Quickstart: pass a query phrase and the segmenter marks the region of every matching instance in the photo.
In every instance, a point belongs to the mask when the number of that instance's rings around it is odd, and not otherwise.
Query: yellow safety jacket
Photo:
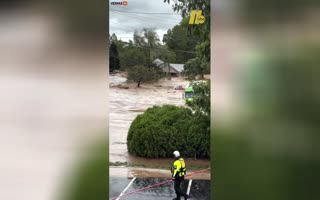
[[[173,178],[180,177],[184,176],[186,173],[186,166],[183,158],[178,158],[180,159],[175,160],[172,167],[171,172],[172,172],[172,176]]]

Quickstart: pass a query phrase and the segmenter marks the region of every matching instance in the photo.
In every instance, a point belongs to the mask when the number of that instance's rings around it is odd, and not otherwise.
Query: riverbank
[[[118,161],[114,162],[109,162],[109,166],[116,167],[140,167],[158,169],[168,169],[172,166],[173,159],[154,159],[138,158],[132,157],[131,156],[131,161],[127,162],[128,161],[122,162]],[[210,160],[205,159],[197,160],[189,159],[185,159],[186,164],[187,162],[188,169],[193,170],[197,170],[210,167]],[[132,158],[135,158],[134,161]]]
[[[149,177],[158,178],[170,178],[171,174],[170,169],[172,165],[173,159],[149,159],[137,157],[131,157],[129,162],[109,162],[110,172],[110,176],[114,176],[127,177],[129,178],[133,176],[143,178]],[[211,165],[210,160],[205,159],[201,159],[197,160],[187,158],[186,160],[187,168],[188,172],[191,172],[204,169],[208,169]],[[196,175],[192,179],[205,180],[210,180],[210,171]]]

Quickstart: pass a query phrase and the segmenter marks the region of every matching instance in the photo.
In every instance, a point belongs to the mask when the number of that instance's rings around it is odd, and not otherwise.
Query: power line
[[[181,14],[171,13],[151,13],[135,12],[131,12],[123,10],[112,10],[111,8],[111,11],[115,11],[115,13],[120,14],[129,14],[133,16],[144,17],[149,19],[149,18],[153,17],[154,19],[154,17],[158,18],[163,19],[164,16],[153,16],[156,15],[177,15],[177,16]],[[174,19],[170,18],[168,19],[167,17],[166,21],[172,21],[178,23],[180,23],[182,19],[182,16],[181,19]],[[149,14],[154,15],[152,16],[146,16],[144,15]],[[139,15],[134,15],[134,14],[138,14]],[[145,16],[140,16],[143,15]]]
[[[138,29],[134,29],[133,27],[127,26],[126,27],[128,27],[128,28],[125,29],[127,30],[122,29],[124,28],[125,28],[125,27],[122,28],[122,27],[120,28],[116,26],[118,25],[112,25],[112,27],[116,29],[120,29],[121,30],[133,32],[137,30]],[[201,41],[204,40],[200,37],[191,36],[187,36],[187,40],[197,41]],[[179,39],[175,39],[176,41],[181,40],[181,38],[177,38]],[[144,38],[146,37],[143,36],[138,36]],[[122,24],[118,23],[116,23],[120,25]],[[128,29],[129,28],[133,28],[132,29]],[[165,33],[163,34],[167,34],[169,33]],[[131,38],[134,36],[130,36]],[[121,25],[124,26],[125,26],[125,25]],[[112,32],[111,30],[110,32]],[[126,37],[128,37],[127,35]]]
[[[129,36],[121,37],[123,36],[118,36],[116,37],[123,38],[134,38],[134,36]],[[141,36],[139,37],[141,38],[145,38],[147,37]]]
[[[120,63],[122,62],[120,61],[126,60],[124,61],[129,61],[135,64],[136,62],[137,64],[137,65],[142,63],[139,63],[139,60],[137,63],[137,60],[135,60],[132,58],[125,57],[121,58],[118,56],[110,55],[109,53],[109,57],[115,58],[119,59]],[[153,65],[153,60],[152,63]],[[119,64],[121,65],[123,64]]]
[[[113,23],[113,27],[114,25],[114,23],[117,25],[125,26],[126,27],[131,28],[129,29],[133,31],[131,32],[137,31],[135,30],[140,30],[136,27],[134,27],[121,24],[121,23],[113,22],[111,20],[111,23]],[[111,25],[112,25],[112,24],[111,24]]]
[[[117,27],[111,27],[111,29],[116,29],[121,30],[127,32],[133,32],[131,30],[127,30]]]
[[[127,13],[116,13],[119,14],[124,15],[128,17],[137,19],[139,20],[148,21],[150,22],[155,21],[156,24],[161,24],[166,26],[171,25],[169,26],[174,26],[180,24],[177,22],[170,22],[168,23],[160,22],[158,21],[164,18],[158,19],[153,19],[149,17],[142,16],[138,16]],[[153,20],[151,21],[149,20]],[[168,22],[168,20],[166,21]]]
[[[150,16],[142,15],[142,16],[138,14],[128,13],[124,13],[129,15],[132,16],[137,16],[143,18],[157,20],[163,20],[165,16],[156,16],[154,15]],[[175,23],[180,23],[181,21],[181,19],[165,18],[166,20],[166,22]]]
[[[114,24],[110,24],[111,29],[112,28],[116,28],[125,29],[127,31],[134,32],[135,31],[134,28],[130,27],[123,26],[125,27]]]
[[[116,58],[120,60],[120,62],[121,64],[121,61],[126,60],[124,61],[129,61],[133,63],[141,64],[142,63],[137,63],[137,60],[133,59],[134,58],[124,57],[120,58],[120,54],[119,56],[116,56],[109,54],[109,57]],[[171,52],[165,49],[164,48],[162,52],[165,51],[170,53],[175,54],[175,52]],[[154,53],[159,53],[162,51],[157,51]],[[121,54],[121,52],[118,53]],[[126,43],[125,41],[124,43]],[[136,47],[135,45],[134,47]],[[137,48],[139,48],[138,46]]]
[[[154,49],[156,50],[170,52],[170,53],[173,52],[181,52],[185,53],[196,54],[196,52],[191,51],[177,50],[173,50],[167,51],[169,50],[158,48],[153,47],[139,46],[135,45],[137,44],[132,44],[134,46],[139,48]],[[117,41],[119,42],[127,44],[131,44],[131,43],[122,41]]]
[[[118,38],[134,38],[134,36],[123,36],[117,35]],[[191,38],[186,38],[189,40],[197,42],[200,42],[200,40],[198,37],[197,39]],[[174,41],[180,42],[178,41],[182,41],[182,39],[180,38],[179,38]],[[143,36],[142,36],[138,36],[141,38],[147,38]]]
[[[134,28],[135,27],[127,26],[127,25],[123,25],[123,24],[117,22],[110,21],[110,23],[115,23],[121,25],[121,26],[129,27],[129,28]],[[135,28],[136,28],[136,27]]]
[[[137,29],[134,28],[129,26],[121,25],[126,27],[121,27],[121,28],[116,25],[112,24],[114,25],[111,24],[111,30],[114,29],[123,30],[121,31],[130,32],[135,32]],[[201,42],[203,40],[199,37],[189,36],[187,36],[187,40],[189,40],[197,42]],[[180,41],[183,39],[181,38],[178,38],[174,40],[178,41]],[[123,38],[133,38],[133,36],[128,37],[128,36],[124,37],[120,37]],[[141,36],[138,37],[142,38],[146,38],[147,37]],[[118,23],[116,23],[120,25],[122,24]],[[115,23],[117,22],[113,22],[111,23]],[[111,32],[113,32],[112,30]],[[166,32],[165,34],[167,34]],[[126,28],[127,27],[129,28]]]
[[[139,12],[128,11],[122,10],[118,10],[110,9],[110,11],[122,12],[129,13],[144,14],[149,14],[154,15],[152,14],[157,15],[163,15],[161,14],[166,15],[181,15],[178,13],[153,13]]]

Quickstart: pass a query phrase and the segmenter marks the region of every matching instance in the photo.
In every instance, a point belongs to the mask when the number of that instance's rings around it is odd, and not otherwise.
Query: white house
[[[169,74],[177,76],[182,74],[180,73],[183,73],[184,69],[184,64],[165,63],[165,62],[159,59],[155,59],[153,62],[154,65],[162,69],[162,71],[166,73],[171,73]]]

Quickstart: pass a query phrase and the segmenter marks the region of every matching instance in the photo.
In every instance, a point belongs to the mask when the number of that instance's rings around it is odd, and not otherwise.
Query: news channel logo
[[[127,6],[128,5],[128,1],[113,1],[109,3],[113,6]]]

